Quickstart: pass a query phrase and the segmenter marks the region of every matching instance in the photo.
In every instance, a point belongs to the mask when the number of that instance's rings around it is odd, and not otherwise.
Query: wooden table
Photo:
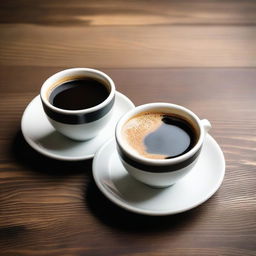
[[[48,0],[30,1],[20,0],[16,1],[1,1],[0,6],[0,97],[0,114],[1,118],[0,133],[0,255],[6,256],[81,255],[163,256],[172,255],[256,255],[256,202],[255,198],[256,190],[255,174],[256,166],[256,1],[188,1],[136,1],[122,2],[113,0],[105,1],[68,1]],[[62,69],[77,66],[98,68],[109,74],[114,80],[119,91],[125,94],[137,105],[149,102],[164,101],[183,105],[193,110],[202,118],[208,118],[214,127],[210,132],[220,145],[226,158],[226,173],[224,182],[218,192],[204,204],[190,211],[177,215],[161,217],[152,217],[133,214],[116,206],[103,196],[92,179],[91,161],[73,162],[58,161],[42,156],[27,145],[20,131],[20,120],[26,106],[39,92],[42,82],[49,76]]]

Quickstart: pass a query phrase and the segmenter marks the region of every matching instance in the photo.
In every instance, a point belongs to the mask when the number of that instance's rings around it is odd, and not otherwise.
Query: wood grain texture
[[[99,66],[104,68],[109,67],[117,67],[121,68],[130,67],[136,68],[137,67],[252,67],[256,66],[256,31],[255,27],[224,27],[220,26],[210,27],[191,26],[175,27],[162,26],[146,27],[74,27],[70,28],[64,27],[40,27],[33,25],[1,25],[0,50],[0,64],[5,65],[61,66],[80,66],[95,67]]]
[[[192,2],[187,0],[177,1],[119,1],[113,0],[103,1],[87,1],[77,0],[69,2],[44,0],[37,1],[17,0],[13,1],[0,1],[0,64],[7,65],[60,66],[58,67],[83,66],[110,68],[159,67],[256,67],[256,4],[254,0],[238,1],[222,0],[214,1],[207,1],[197,0]]]
[[[152,217],[142,216],[127,212],[116,206],[103,196],[94,183],[91,174],[91,161],[71,163],[49,159],[32,150],[25,142],[20,131],[20,121],[23,110],[30,100],[37,95],[44,79],[57,71],[60,68],[35,67],[1,66],[0,92],[1,96],[0,107],[1,122],[0,131],[0,254],[5,256],[80,255],[160,256],[181,255],[255,255],[256,249],[255,243],[256,233],[255,217],[256,207],[256,181],[255,177],[256,165],[256,109],[255,94],[256,69],[102,69],[114,79],[118,90],[130,97],[136,105],[148,102],[165,101],[183,105],[193,110],[202,118],[208,118],[213,126],[211,133],[223,149],[226,159],[226,174],[224,182],[219,191],[209,200],[198,208],[182,214],[163,217]]]
[[[256,25],[256,6],[254,0],[210,0],[206,1],[202,0],[196,0],[192,1],[186,0],[162,0],[154,1],[142,0],[132,1],[106,0],[88,1],[76,0],[64,2],[60,0],[39,0],[35,2],[32,0],[11,0],[0,2],[0,23],[7,24],[33,24],[45,26],[118,26],[159,25],[189,25],[193,24],[202,25],[229,25],[233,26],[240,25]]]

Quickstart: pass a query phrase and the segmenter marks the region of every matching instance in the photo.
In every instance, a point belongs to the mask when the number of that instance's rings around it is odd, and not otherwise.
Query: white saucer
[[[191,172],[176,184],[167,188],[152,188],[137,181],[129,175],[122,165],[117,154],[115,141],[112,139],[106,142],[99,150],[96,154],[93,161],[93,176],[98,187],[107,198],[121,207],[136,213],[150,215],[167,215],[180,213],[191,209],[201,204],[211,197],[219,188],[223,180],[225,172],[225,160],[222,152],[219,146],[211,136],[207,135],[200,157],[197,163]]]
[[[21,123],[21,129],[25,139],[30,146],[39,152],[49,157],[61,160],[75,161],[88,159],[93,157],[95,153],[103,143],[114,135],[115,126],[120,117],[125,113],[134,107],[134,104],[124,95],[116,91],[116,96],[112,118],[99,134],[94,138],[88,141],[80,142],[69,139],[56,131],[49,122],[45,114],[41,103],[40,96],[35,97],[28,105],[24,112]]]

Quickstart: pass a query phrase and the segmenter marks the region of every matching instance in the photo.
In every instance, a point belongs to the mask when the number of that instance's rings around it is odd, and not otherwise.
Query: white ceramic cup
[[[207,119],[201,120],[191,111],[184,107],[178,105],[167,103],[151,103],[139,106],[125,114],[119,121],[117,124],[115,134],[117,146],[117,150],[121,161],[128,173],[134,177],[134,178],[143,183],[155,187],[166,187],[174,184],[192,170],[198,159],[205,137],[211,126],[210,122]],[[126,122],[134,116],[144,112],[152,112],[160,112],[168,114],[173,114],[187,120],[194,128],[197,134],[197,142],[189,151],[180,156],[169,159],[152,159],[141,156],[134,150],[129,147],[122,134],[122,128]]]
[[[47,79],[43,84],[41,88],[40,95],[44,110],[50,122],[57,131],[70,138],[76,140],[88,140],[96,136],[104,127],[110,119],[113,108],[115,97],[115,87],[114,83],[110,77],[104,73],[98,70],[86,68],[71,68],[58,72]],[[68,110],[55,107],[49,102],[49,98],[53,90],[60,85],[66,82],[83,78],[87,78],[89,77],[101,81],[105,85],[109,92],[108,96],[102,103],[90,108],[78,110]]]

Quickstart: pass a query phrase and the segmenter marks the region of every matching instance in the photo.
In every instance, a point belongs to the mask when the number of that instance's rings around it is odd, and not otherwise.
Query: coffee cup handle
[[[202,125],[204,128],[207,133],[211,128],[212,127],[210,122],[206,119],[201,119],[203,120],[200,120]]]

